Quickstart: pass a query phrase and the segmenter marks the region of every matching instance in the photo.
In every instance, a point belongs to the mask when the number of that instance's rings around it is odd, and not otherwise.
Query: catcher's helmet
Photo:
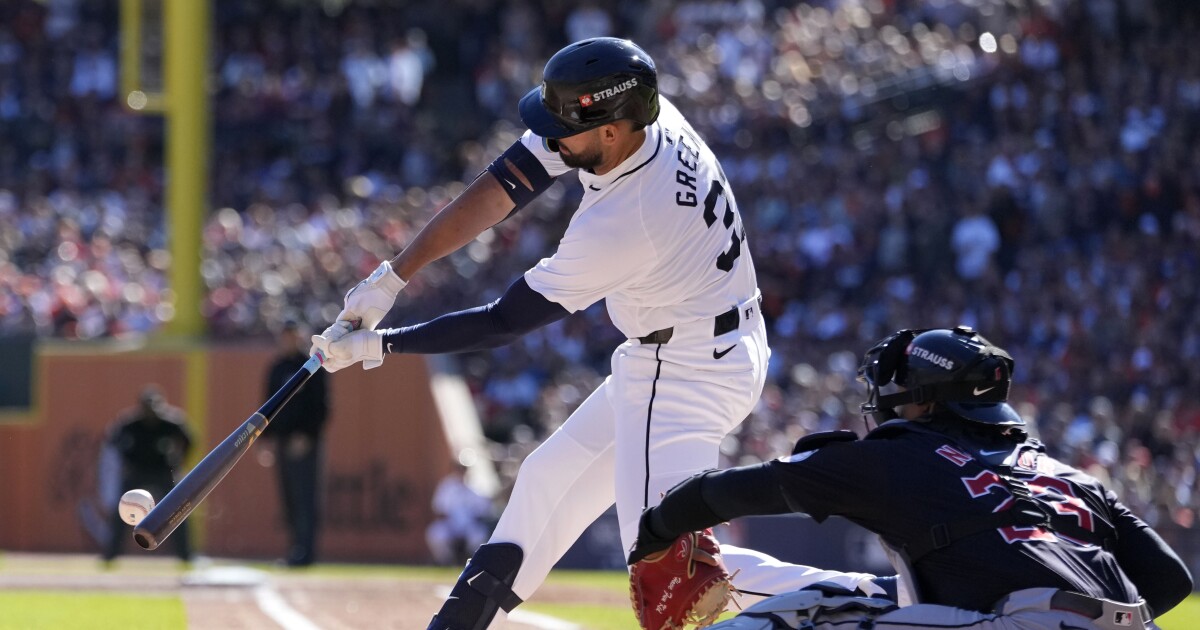
[[[555,139],[572,135],[622,119],[629,119],[646,126],[653,123],[659,115],[659,107],[656,70],[653,60],[640,47],[628,40],[600,36],[570,44],[551,57],[544,68],[542,85],[530,91],[519,102],[519,111],[522,121],[536,134],[544,138]]]
[[[862,412],[871,414],[880,422],[897,417],[892,408],[907,403],[936,402],[955,415],[969,421],[998,426],[1024,426],[1024,421],[1006,401],[1008,396],[1014,362],[1010,355],[978,334],[971,327],[959,326],[953,329],[901,330],[880,341],[867,352],[858,372],[859,379],[869,385],[869,398],[862,406]],[[892,382],[904,388],[901,392],[881,395],[879,389]]]

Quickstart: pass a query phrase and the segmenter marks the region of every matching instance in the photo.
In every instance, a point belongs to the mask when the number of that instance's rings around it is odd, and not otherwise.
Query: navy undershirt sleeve
[[[487,305],[447,314],[425,323],[382,331],[385,350],[390,353],[435,354],[472,351],[500,347],[535,329],[566,317],[570,313],[564,307],[530,288],[523,276],[512,284],[501,298]]]

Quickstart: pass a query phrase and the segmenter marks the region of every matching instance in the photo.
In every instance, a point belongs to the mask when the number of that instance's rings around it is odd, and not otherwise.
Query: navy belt
[[[740,319],[739,307],[736,306],[714,318],[714,331],[713,336],[717,337],[739,329]],[[673,337],[674,327],[667,327],[636,339],[643,344],[665,344]],[[761,296],[758,301],[761,303]]]

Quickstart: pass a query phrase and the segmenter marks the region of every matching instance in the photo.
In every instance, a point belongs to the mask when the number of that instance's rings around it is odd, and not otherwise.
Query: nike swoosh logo
[[[502,179],[506,185],[507,184],[510,188],[511,189],[515,189],[515,184],[511,182],[506,179],[502,178]]]
[[[387,345],[387,351],[388,353],[392,353],[392,348],[393,344],[392,342],[388,342]]]
[[[978,388],[973,389],[974,396],[979,396],[990,391],[996,387],[994,386],[982,389]]]
[[[1002,450],[988,451],[979,451],[980,454],[986,456],[994,455],[1004,453],[1008,453],[1012,451],[1009,449],[1000,449]]]
[[[476,579],[481,575],[483,574],[483,570],[479,572],[467,580],[466,582],[469,586],[473,586],[472,582]]]
[[[713,358],[718,360],[722,358],[731,351],[738,345],[736,343],[722,351],[719,351],[715,349],[713,351]]]

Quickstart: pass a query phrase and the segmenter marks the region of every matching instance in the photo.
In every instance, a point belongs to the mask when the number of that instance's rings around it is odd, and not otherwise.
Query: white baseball
[[[155,501],[151,494],[145,490],[135,489],[126,492],[121,497],[118,508],[122,520],[132,526],[138,525],[154,506]]]

